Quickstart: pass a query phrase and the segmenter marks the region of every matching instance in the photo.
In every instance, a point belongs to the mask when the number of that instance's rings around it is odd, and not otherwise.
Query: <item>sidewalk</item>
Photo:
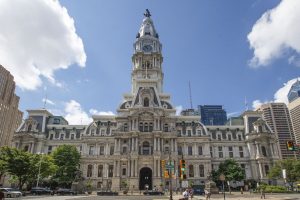
[[[231,194],[227,193],[225,195],[225,199],[236,200],[249,200],[247,199],[254,200],[261,200],[260,195],[261,194],[254,193],[250,194],[246,192],[247,193],[242,194],[239,192],[232,192]],[[266,194],[266,199],[279,200],[300,200],[300,194],[294,194],[296,193],[292,194]],[[217,199],[222,200],[224,199],[224,195],[220,193],[221,194],[213,194],[210,199],[213,200]],[[205,196],[194,196],[193,200],[205,200]],[[178,200],[181,198],[183,198],[183,196],[178,194],[176,196],[176,194],[172,196],[174,200]],[[157,200],[162,199],[164,199],[158,197],[153,199]]]

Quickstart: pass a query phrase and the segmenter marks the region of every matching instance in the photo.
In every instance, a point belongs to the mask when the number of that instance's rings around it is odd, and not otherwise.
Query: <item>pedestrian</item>
[[[261,199],[265,199],[265,192],[264,188],[259,189],[261,190]]]
[[[241,186],[240,191],[242,195],[243,193],[243,188]]]
[[[193,198],[193,190],[192,187],[189,191],[189,195],[191,198],[192,200]]]
[[[189,191],[187,188],[183,193],[183,198],[184,200],[188,200],[189,198]]]
[[[205,194],[206,200],[210,200],[211,193],[209,193],[211,192],[207,190],[207,189],[204,190]]]

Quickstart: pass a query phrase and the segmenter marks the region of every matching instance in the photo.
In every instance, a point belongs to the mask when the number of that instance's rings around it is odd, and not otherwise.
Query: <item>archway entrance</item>
[[[152,170],[150,168],[146,167],[145,167],[140,170],[139,179],[139,188],[140,190],[144,190],[147,189],[147,185],[149,190],[152,190]]]

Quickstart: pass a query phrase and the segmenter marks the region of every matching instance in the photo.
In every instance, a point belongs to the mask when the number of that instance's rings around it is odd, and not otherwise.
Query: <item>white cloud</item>
[[[274,101],[277,102],[282,102],[288,104],[288,100],[287,96],[289,91],[291,87],[297,80],[297,78],[295,78],[290,80],[287,82],[283,84],[285,85],[278,90],[277,91],[274,96]],[[298,79],[300,78],[299,76]]]
[[[65,104],[65,110],[64,110],[66,114],[65,117],[69,124],[76,124],[83,125],[88,124],[92,122],[92,118],[90,118],[88,114],[83,110],[81,106],[78,102],[74,100],[71,100]]]
[[[91,109],[89,110],[90,114],[95,115],[116,115],[111,111],[99,111],[95,109]]]
[[[255,110],[261,106],[263,104],[274,102],[279,103],[283,103],[288,104],[288,96],[287,98],[288,93],[291,88],[291,86],[298,80],[296,79],[300,79],[300,77],[292,79],[282,85],[284,86],[282,87],[276,91],[274,95],[274,99],[273,101],[269,101],[267,100],[263,102],[259,101],[261,100],[256,100],[252,102],[252,106],[254,110]]]
[[[54,105],[56,104],[52,101],[48,99],[43,98],[42,101],[44,104],[46,101],[46,104]]]
[[[176,115],[180,115],[183,109],[182,105],[177,106],[175,107],[176,111]]]
[[[272,101],[266,101],[268,100],[261,102],[263,101],[258,100],[254,100],[252,103],[252,108],[255,110],[257,110],[261,105],[269,103],[272,103]]]
[[[291,49],[290,54],[291,52],[290,60],[294,56],[298,56],[300,52],[300,28],[299,24],[300,20],[300,0],[282,0],[278,6],[264,13],[261,17],[255,24],[252,28],[252,31],[248,35],[248,39],[250,44],[250,48],[254,50],[254,55],[250,63],[251,66],[255,67],[268,65],[272,60],[281,57],[289,49]],[[300,59],[294,60],[293,59],[288,62],[298,65]],[[296,61],[295,63],[290,61]]]
[[[86,57],[82,40],[76,33],[73,19],[69,15],[66,8],[60,5],[59,1],[47,0],[32,0],[28,1],[18,0],[0,0],[0,25],[1,29],[0,34],[0,63],[12,73],[18,86],[23,89],[33,90],[42,85],[42,77],[47,78],[50,82],[59,87],[62,86],[60,82],[56,81],[53,74],[57,70],[62,69],[66,69],[72,64],[76,63],[82,67],[85,67]]]
[[[239,115],[241,112],[239,111],[235,112],[232,112],[227,114],[227,118],[228,118]]]

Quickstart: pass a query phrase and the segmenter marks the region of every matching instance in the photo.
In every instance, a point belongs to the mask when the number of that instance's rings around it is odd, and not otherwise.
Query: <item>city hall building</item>
[[[266,174],[272,166],[276,160],[280,159],[279,151],[275,136],[268,125],[261,119],[262,115],[259,111],[245,111],[241,117],[241,123],[232,123],[228,125],[212,126],[206,126],[200,123],[199,116],[191,115],[176,115],[176,110],[171,101],[170,95],[163,92],[163,65],[162,45],[148,10],[147,10],[134,43],[134,52],[132,56],[131,92],[123,96],[123,102],[117,109],[116,115],[112,116],[93,115],[93,122],[87,125],[71,125],[61,116],[55,116],[44,109],[28,110],[28,117],[15,132],[13,140],[13,146],[33,153],[50,153],[61,144],[75,145],[82,156],[80,167],[85,180],[91,182],[95,191],[103,188],[115,191],[122,189],[122,182],[127,182],[130,190],[143,190],[147,186],[151,189],[161,186],[168,186],[171,180],[174,188],[181,186],[178,170],[178,166],[181,159],[186,160],[186,170],[187,180],[195,185],[204,185],[210,172],[217,169],[219,164],[226,159],[234,158],[245,171],[246,179],[250,179],[268,181]],[[171,160],[174,165],[173,179],[164,178],[164,171],[161,160]]]

